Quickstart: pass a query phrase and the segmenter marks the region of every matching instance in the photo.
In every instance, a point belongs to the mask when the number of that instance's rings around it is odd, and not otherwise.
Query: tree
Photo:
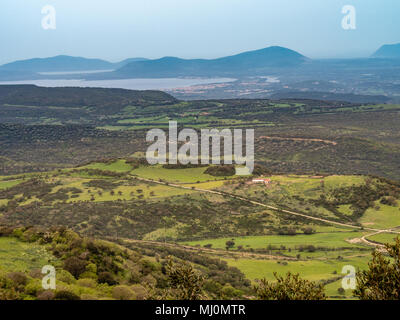
[[[316,231],[314,231],[316,230],[310,227],[307,227],[303,229],[304,234],[306,235],[310,235],[315,234]]]
[[[232,240],[230,240],[226,242],[226,250],[228,250],[234,247],[235,246],[235,242]]]
[[[273,283],[266,280],[265,278],[260,281],[260,284],[254,287],[258,300],[325,300],[326,296],[324,292],[324,288],[322,284],[318,284],[314,282],[306,280],[300,278],[299,274],[293,274],[289,272],[285,278],[274,273],[274,276],[277,281]]]
[[[357,286],[354,295],[362,300],[400,300],[400,238],[397,238],[394,244],[386,244],[385,246],[389,258],[385,258],[382,252],[378,251],[374,251],[372,255],[373,257],[372,261],[368,264],[369,269],[357,273],[356,280],[357,278]]]
[[[75,278],[79,278],[79,277],[86,269],[87,262],[83,260],[73,256],[74,257],[67,258],[64,262],[63,268],[72,274]]]
[[[196,273],[191,265],[187,263],[175,264],[169,259],[166,269],[166,274],[167,274],[169,283],[173,291],[169,293],[174,298],[180,300],[199,300],[204,298],[203,291],[204,277]]]

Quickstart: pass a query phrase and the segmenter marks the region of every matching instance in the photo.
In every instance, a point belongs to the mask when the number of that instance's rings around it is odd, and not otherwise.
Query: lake
[[[197,85],[232,82],[237,80],[236,79],[228,78],[162,78],[158,79],[129,79],[107,80],[95,80],[91,81],[79,79],[72,79],[64,80],[60,79],[44,80],[33,80],[11,81],[0,81],[0,85],[7,85],[32,84],[44,87],[91,87],[114,88],[118,88],[136,90],[163,90],[187,87]]]

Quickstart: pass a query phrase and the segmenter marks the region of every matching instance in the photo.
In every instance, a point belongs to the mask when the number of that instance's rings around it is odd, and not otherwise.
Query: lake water
[[[58,80],[34,80],[12,81],[0,81],[0,85],[5,85],[32,84],[44,87],[91,87],[114,88],[118,88],[136,90],[163,90],[187,87],[197,85],[232,82],[237,80],[236,79],[228,78],[163,78],[161,79],[129,79],[107,80],[97,80],[91,81],[78,79],[74,80],[71,79],[67,80],[56,79]]]

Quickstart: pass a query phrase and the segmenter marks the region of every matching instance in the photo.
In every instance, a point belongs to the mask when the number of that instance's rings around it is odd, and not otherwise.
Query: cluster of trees
[[[382,178],[372,177],[368,177],[365,184],[359,185],[360,186],[355,185],[348,187],[336,188],[331,190],[326,194],[322,194],[318,200],[312,200],[312,203],[318,206],[322,206],[331,211],[340,218],[344,219],[349,218],[356,221],[363,215],[368,208],[373,208],[375,205],[375,201],[381,199],[380,203],[396,206],[397,202],[396,200],[400,195],[400,186],[397,182]],[[338,205],[350,204],[353,211],[352,215],[346,217],[337,210]]]

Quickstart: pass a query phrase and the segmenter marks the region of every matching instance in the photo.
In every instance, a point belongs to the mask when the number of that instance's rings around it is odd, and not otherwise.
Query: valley
[[[254,287],[260,279],[274,280],[274,274],[298,273],[302,278],[322,284],[328,299],[355,299],[353,292],[342,288],[345,266],[365,271],[375,249],[382,250],[383,243],[392,242],[400,232],[399,136],[398,125],[400,106],[395,104],[369,104],[297,99],[280,100],[244,99],[181,101],[163,92],[81,88],[43,88],[32,86],[7,86],[0,89],[0,219],[2,248],[0,269],[4,272],[14,269],[27,275],[26,285],[37,287],[35,275],[42,258],[32,260],[29,254],[20,259],[12,253],[17,249],[35,253],[51,262],[62,273],[61,288],[80,299],[151,299],[169,294],[167,265],[171,259],[177,264],[189,261],[196,272],[205,277],[204,295],[212,299],[254,299]],[[255,169],[252,176],[236,176],[231,165],[149,165],[145,158],[147,130],[168,128],[169,121],[177,121],[179,129],[193,128],[198,132],[204,128],[255,129]],[[101,255],[97,246],[110,248],[114,260]],[[69,258],[76,257],[85,268],[71,268]],[[41,297],[42,291],[25,291],[28,297]],[[108,262],[101,268],[101,258]]]

